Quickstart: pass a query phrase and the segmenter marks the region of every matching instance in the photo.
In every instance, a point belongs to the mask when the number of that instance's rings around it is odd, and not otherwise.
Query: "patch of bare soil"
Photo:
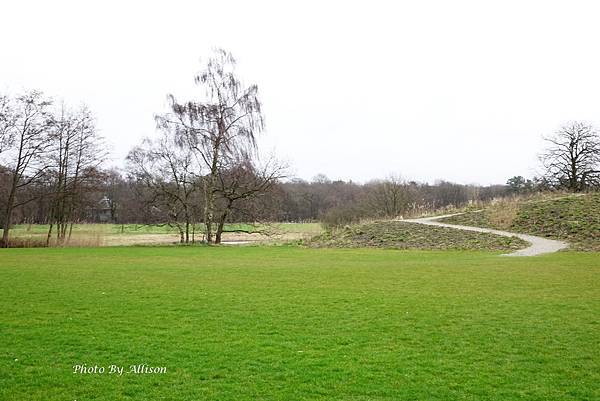
[[[180,238],[178,234],[173,233],[171,234],[116,234],[74,237],[71,241],[73,246],[124,246],[147,245],[170,245],[179,243]],[[296,232],[288,233],[273,233],[268,235],[257,233],[223,233],[222,242],[232,245],[255,244],[260,244],[286,242],[304,239],[311,236],[309,234]],[[203,239],[202,235],[197,235],[196,240],[200,243]]]
[[[120,246],[143,245],[164,245],[178,243],[180,237],[176,234],[138,234],[134,235],[107,235],[102,238],[102,246]]]
[[[128,235],[119,234],[115,235],[107,235],[102,237],[102,246],[122,246],[145,245],[167,245],[179,243],[180,238],[178,234],[144,234]],[[262,243],[269,242],[274,238],[272,237],[256,233],[249,234],[243,233],[224,233],[221,241],[235,244]],[[196,239],[199,242],[203,240],[202,236],[197,236]]]
[[[223,233],[222,238],[222,243],[227,244],[235,245],[252,244],[264,243],[269,241],[271,237],[258,233]]]
[[[272,233],[267,235],[258,233],[224,233],[221,240],[225,243],[234,244],[268,244],[288,242],[311,238],[314,234],[298,232],[286,232],[282,233]]]

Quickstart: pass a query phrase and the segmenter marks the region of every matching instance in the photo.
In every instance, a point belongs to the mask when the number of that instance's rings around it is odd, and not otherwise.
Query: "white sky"
[[[533,176],[544,135],[552,133],[562,123],[569,120],[600,121],[600,55],[598,45],[600,37],[600,2],[571,0],[469,1],[262,1],[52,1],[0,0],[0,90],[13,92],[34,87],[74,105],[85,101],[96,114],[101,132],[113,143],[113,163],[120,166],[126,153],[142,136],[155,134],[153,114],[166,111],[166,93],[173,93],[183,100],[196,92],[192,77],[200,68],[199,60],[217,46],[231,51],[238,60],[238,72],[244,81],[258,85],[268,125],[260,146],[291,163],[297,176],[308,179],[321,172],[333,179],[366,180],[395,173],[407,178],[426,181],[442,178],[463,183],[503,183],[513,175]]]

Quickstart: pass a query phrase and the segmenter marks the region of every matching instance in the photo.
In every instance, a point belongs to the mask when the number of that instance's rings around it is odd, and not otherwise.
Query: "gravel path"
[[[436,226],[447,227],[457,229],[487,233],[510,237],[515,236],[530,243],[529,247],[519,250],[509,254],[505,254],[502,256],[533,256],[542,254],[555,252],[568,247],[567,243],[562,241],[552,240],[540,237],[530,235],[514,233],[493,229],[442,223],[435,220],[457,215],[462,213],[414,219],[405,219],[400,221]]]

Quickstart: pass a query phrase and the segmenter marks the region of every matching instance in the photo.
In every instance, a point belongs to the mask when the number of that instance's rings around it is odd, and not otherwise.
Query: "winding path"
[[[530,243],[529,247],[507,254],[503,254],[503,256],[533,256],[542,254],[555,252],[568,247],[567,243],[562,241],[552,240],[536,236],[524,234],[514,233],[498,230],[485,228],[442,223],[435,220],[462,214],[460,213],[446,215],[412,219],[408,219],[400,220],[405,222],[444,227],[486,233],[510,237],[514,236]]]

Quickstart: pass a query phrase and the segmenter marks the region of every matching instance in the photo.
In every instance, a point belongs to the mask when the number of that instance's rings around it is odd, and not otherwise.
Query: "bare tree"
[[[195,78],[195,83],[202,88],[203,92],[198,100],[181,103],[177,102],[174,96],[170,95],[172,113],[162,116],[157,116],[158,125],[164,127],[173,127],[181,139],[194,153],[200,162],[204,164],[207,174],[202,178],[204,201],[204,221],[207,243],[213,243],[213,225],[215,221],[215,200],[218,189],[219,172],[228,170],[245,154],[250,154],[256,151],[255,136],[264,128],[264,123],[256,85],[245,87],[235,75],[235,60],[231,54],[223,50],[217,50],[214,56],[208,60],[203,69]]]
[[[4,211],[3,232],[1,246],[8,247],[9,243],[9,233],[14,209],[29,202],[34,199],[17,199],[18,192],[33,183],[44,171],[46,167],[43,163],[43,155],[47,151],[49,143],[49,128],[51,124],[51,115],[48,108],[52,104],[40,91],[31,91],[12,99],[2,98],[2,117],[0,117],[0,133],[4,148],[3,157],[7,162],[11,177]]]
[[[414,201],[414,197],[409,184],[405,182],[402,178],[396,175],[390,175],[387,179],[373,182],[369,184],[368,204],[378,215],[390,218],[396,217],[406,212]]]
[[[52,234],[54,224],[56,224],[56,234],[57,244],[64,242],[67,237],[71,237],[75,211],[81,206],[85,190],[95,187],[99,178],[98,167],[105,159],[107,155],[103,145],[104,141],[95,128],[95,120],[89,109],[85,105],[76,111],[68,110],[63,103],[60,113],[52,120],[52,130],[49,136],[52,142],[49,154],[49,160],[50,172],[55,181],[52,193],[52,204],[49,228],[47,236],[47,244],[49,244]]]
[[[198,182],[201,170],[193,154],[191,149],[178,143],[174,132],[164,127],[158,139],[154,140],[146,138],[141,145],[134,148],[127,157],[128,167],[131,176],[150,190],[151,196],[148,200],[151,207],[161,209],[168,218],[168,223],[178,229],[181,243],[190,243],[190,230],[195,222],[195,217],[193,204],[197,201]]]
[[[230,168],[224,171],[219,171],[218,178],[217,192],[218,196],[217,200],[218,208],[217,227],[215,235],[215,244],[221,243],[222,235],[227,219],[233,211],[237,211],[239,215],[246,215],[246,220],[254,221],[255,218],[249,214],[247,209],[236,207],[243,201],[252,199],[265,194],[281,179],[286,175],[287,166],[272,158],[261,166],[257,166],[256,162],[246,155]]]
[[[562,126],[554,136],[543,138],[550,144],[540,158],[545,170],[545,178],[555,186],[577,192],[600,186],[600,136],[597,130],[590,124],[579,122],[571,122]]]

